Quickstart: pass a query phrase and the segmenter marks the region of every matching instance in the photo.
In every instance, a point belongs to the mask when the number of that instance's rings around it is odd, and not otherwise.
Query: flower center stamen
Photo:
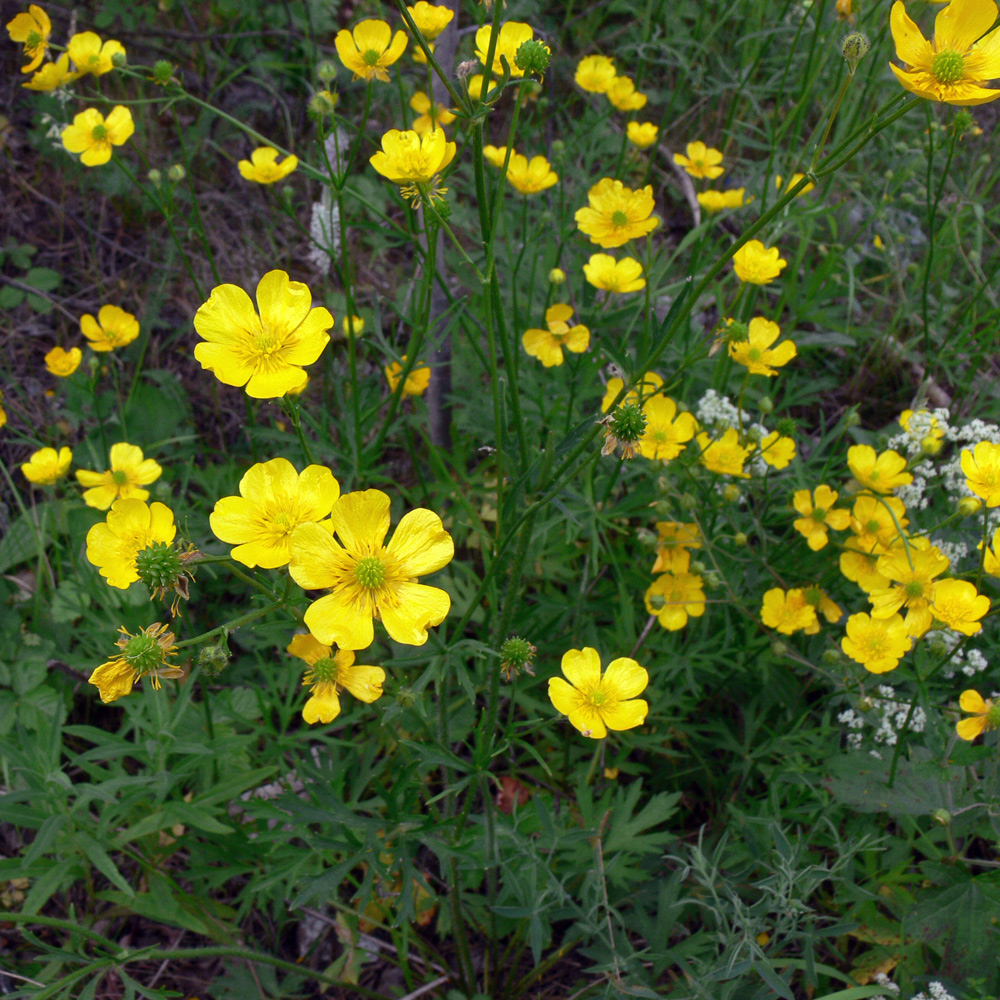
[[[617,227],[625,226],[628,222],[628,218],[625,212],[617,209],[612,215],[612,224]]]
[[[932,73],[941,84],[954,84],[962,78],[964,73],[964,57],[958,52],[948,50],[936,53],[932,62]]]
[[[355,580],[363,587],[370,590],[378,588],[386,581],[386,568],[379,556],[367,556],[360,559],[357,563],[354,570]]]
[[[326,657],[317,661],[312,668],[313,681],[317,684],[326,683],[332,683],[336,681],[338,669],[335,658],[331,657]]]
[[[120,486],[126,485],[128,482],[128,475],[126,471],[122,470],[112,470],[111,477],[115,485]]]
[[[364,53],[362,57],[365,64],[369,66],[375,66],[377,65],[382,54],[374,49],[367,49]]]
[[[92,132],[92,137],[94,140],[99,142],[107,139],[107,127],[103,124],[98,124],[93,127]]]

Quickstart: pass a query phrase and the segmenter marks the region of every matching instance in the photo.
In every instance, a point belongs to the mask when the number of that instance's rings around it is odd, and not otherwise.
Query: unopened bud
[[[226,636],[222,635],[218,641],[201,649],[197,657],[197,664],[209,678],[218,677],[228,665],[231,655]]]
[[[176,184],[183,180],[186,175],[185,168],[180,164],[173,164],[168,170],[168,177],[171,182]]]
[[[738,547],[745,547],[748,543],[748,536],[743,532],[737,532],[733,538],[733,543]]]
[[[156,186],[160,185],[162,179],[162,175],[160,170],[156,168],[151,168],[147,174],[147,179]]]
[[[763,396],[757,405],[761,413],[766,414],[770,414],[774,408],[774,403],[770,396]]]
[[[784,642],[776,641],[771,644],[771,652],[777,657],[785,657],[788,653],[788,647]]]
[[[870,43],[866,35],[861,32],[852,32],[845,37],[842,43],[842,54],[848,65],[849,73],[853,76],[856,71],[858,63],[863,59],[870,49]]]
[[[112,65],[118,68],[126,66],[127,64],[126,52],[119,50],[113,53],[111,57]]]
[[[724,500],[731,503],[737,502],[741,496],[741,492],[735,484],[729,483],[721,489],[721,495]]]
[[[636,530],[636,538],[641,546],[651,549],[656,547],[658,543],[659,537],[656,532],[644,527],[641,527]]]
[[[982,501],[976,497],[969,496],[963,498],[958,502],[957,507],[958,513],[962,516],[970,516],[978,512],[982,507]]]
[[[331,60],[321,60],[316,66],[316,74],[318,79],[328,86],[336,77],[337,73],[337,64]]]
[[[936,824],[943,826],[947,826],[951,823],[952,817],[950,813],[945,808],[939,808],[932,813],[932,818]]]
[[[171,82],[173,77],[174,65],[167,60],[160,59],[155,62],[152,69],[152,79],[155,84],[163,86]]]
[[[551,270],[549,274],[549,282],[554,285],[561,285],[565,283],[566,279],[566,273],[561,269],[557,267]]]

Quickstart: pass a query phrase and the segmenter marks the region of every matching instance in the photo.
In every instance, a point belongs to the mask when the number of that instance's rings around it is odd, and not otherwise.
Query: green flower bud
[[[174,65],[167,60],[162,59],[156,61],[153,66],[152,73],[152,79],[155,84],[165,86],[173,80]]]
[[[337,72],[337,64],[332,60],[321,60],[316,66],[316,76],[327,86],[336,78]]]
[[[127,63],[126,54],[124,51],[116,51],[112,54],[111,59],[112,65],[118,68],[124,67]]]
[[[162,175],[160,170],[156,168],[153,168],[148,171],[147,176],[148,180],[155,185],[159,186],[162,179]]]
[[[858,64],[870,50],[870,43],[866,35],[861,32],[852,32],[843,39],[842,46],[842,54],[848,65],[849,72],[852,77],[856,71]]]
[[[788,653],[788,647],[784,642],[776,641],[771,644],[771,650],[774,656],[784,658]]]
[[[942,826],[947,826],[951,823],[952,817],[950,813],[945,808],[939,808],[931,815],[934,822]]]
[[[745,547],[748,543],[748,536],[743,532],[737,532],[733,538],[733,543],[738,547]]]
[[[787,437],[794,436],[797,426],[797,422],[792,418],[785,417],[776,422],[776,429],[780,435]]]
[[[197,664],[209,678],[219,677],[228,664],[231,656],[226,636],[222,635],[216,642],[201,649],[197,657]]]
[[[774,403],[770,396],[765,396],[758,402],[758,408],[762,414],[770,414],[774,408]]]
[[[180,164],[172,164],[168,170],[168,179],[175,184],[183,180],[186,175],[185,168]]]
[[[562,285],[566,280],[566,274],[561,268],[553,268],[549,274],[549,282],[554,285]]]

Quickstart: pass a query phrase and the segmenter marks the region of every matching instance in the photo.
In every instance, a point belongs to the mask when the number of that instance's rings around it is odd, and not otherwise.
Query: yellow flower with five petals
[[[450,608],[450,596],[443,590],[418,583],[417,578],[445,567],[453,557],[454,545],[439,516],[427,509],[414,509],[402,517],[388,545],[384,541],[390,525],[390,498],[379,490],[368,490],[344,494],[332,510],[331,523],[337,538],[315,523],[300,524],[292,533],[289,574],[302,589],[331,591],[311,604],[305,614],[305,624],[319,641],[350,649],[365,649],[374,639],[373,619],[379,617],[392,640],[409,645],[421,645],[427,641],[427,628],[442,623]]]
[[[162,467],[153,460],[144,458],[142,450],[137,446],[122,442],[110,446],[110,468],[102,473],[81,469],[77,470],[76,477],[79,483],[86,488],[82,498],[86,504],[97,509],[106,510],[118,499],[136,499],[145,501],[149,496],[149,491],[143,488],[158,479],[162,473]]]
[[[259,316],[247,292],[238,286],[225,283],[214,288],[208,301],[200,306],[194,317],[194,326],[203,342],[195,346],[194,355],[204,369],[211,371],[226,385],[244,388],[250,398],[279,398],[289,391],[303,386],[308,377],[302,366],[314,363],[327,345],[334,318],[325,307],[312,307],[312,294],[304,283],[292,281],[284,270],[271,270],[262,277],[256,288]]]
[[[368,19],[358,23],[352,31],[345,29],[339,31],[335,39],[335,46],[343,65],[353,73],[353,79],[389,81],[388,68],[401,57],[409,40],[403,31],[396,31],[394,36],[388,23],[382,20]]]
[[[600,657],[595,649],[586,647],[581,650],[571,649],[562,656],[561,669],[565,678],[553,677],[548,680],[548,696],[557,711],[568,717],[570,723],[586,737],[597,739],[606,737],[608,730],[622,731],[636,727],[644,723],[648,710],[647,702],[637,697],[648,686],[648,672],[634,660],[624,657],[612,660],[602,677]]]

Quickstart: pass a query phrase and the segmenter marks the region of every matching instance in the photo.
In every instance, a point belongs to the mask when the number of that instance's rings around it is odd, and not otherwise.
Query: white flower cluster
[[[858,731],[865,726],[865,718],[851,707],[837,715],[837,721],[847,727],[846,742],[848,748],[855,750],[860,749],[863,737],[862,733]]]
[[[957,1000],[950,993],[943,984],[938,981],[931,981],[928,987],[928,992],[921,992],[913,996],[910,1000]],[[881,1000],[896,1000],[900,993],[900,987],[891,981],[885,973],[878,972],[873,976],[873,983],[887,990],[889,996],[883,995]]]
[[[899,995],[900,987],[891,981],[885,973],[879,972],[874,975],[873,982],[877,985],[886,988],[894,997]],[[881,1000],[887,1000],[884,996]]]
[[[322,190],[320,200],[313,203],[309,228],[310,246],[307,255],[310,264],[321,272],[328,273],[340,247],[341,233],[339,207],[333,197],[331,187],[327,184]],[[325,153],[332,171],[340,173],[345,165],[343,161],[349,147],[346,135],[339,129],[331,133],[324,142]]]
[[[966,557],[970,550],[967,542],[959,540],[955,541],[951,541],[940,539],[934,539],[933,544],[949,561],[953,569],[959,561]]]
[[[921,410],[916,411],[910,416],[907,429],[889,439],[887,447],[903,454],[912,459],[923,451],[923,440],[934,431],[942,433],[946,438],[951,430],[949,423],[950,414],[947,408],[937,408],[933,411]]]
[[[876,745],[893,746],[898,742],[898,734],[905,728],[918,733],[923,732],[927,723],[926,713],[919,707],[915,707],[907,727],[906,722],[911,707],[908,702],[897,700],[893,686],[883,684],[877,687],[878,697],[870,698],[871,705],[867,712],[877,713],[878,725],[872,739]],[[849,707],[837,716],[837,720],[847,728],[846,741],[848,748],[857,750],[861,748],[864,735],[862,731],[867,721],[865,714]],[[880,758],[878,751],[873,750],[872,755]]]
[[[943,675],[946,679],[950,679],[960,672],[967,677],[973,677],[984,671],[989,665],[988,660],[980,649],[969,648],[963,649],[958,648],[964,637],[960,634],[951,630],[942,630],[934,634],[934,645],[940,644],[943,648],[939,652],[951,651],[951,655],[947,665],[943,671]],[[932,651],[937,652],[932,646]]]
[[[957,1000],[939,981],[933,981],[929,984],[927,993],[922,991],[913,997],[912,1000]]]

